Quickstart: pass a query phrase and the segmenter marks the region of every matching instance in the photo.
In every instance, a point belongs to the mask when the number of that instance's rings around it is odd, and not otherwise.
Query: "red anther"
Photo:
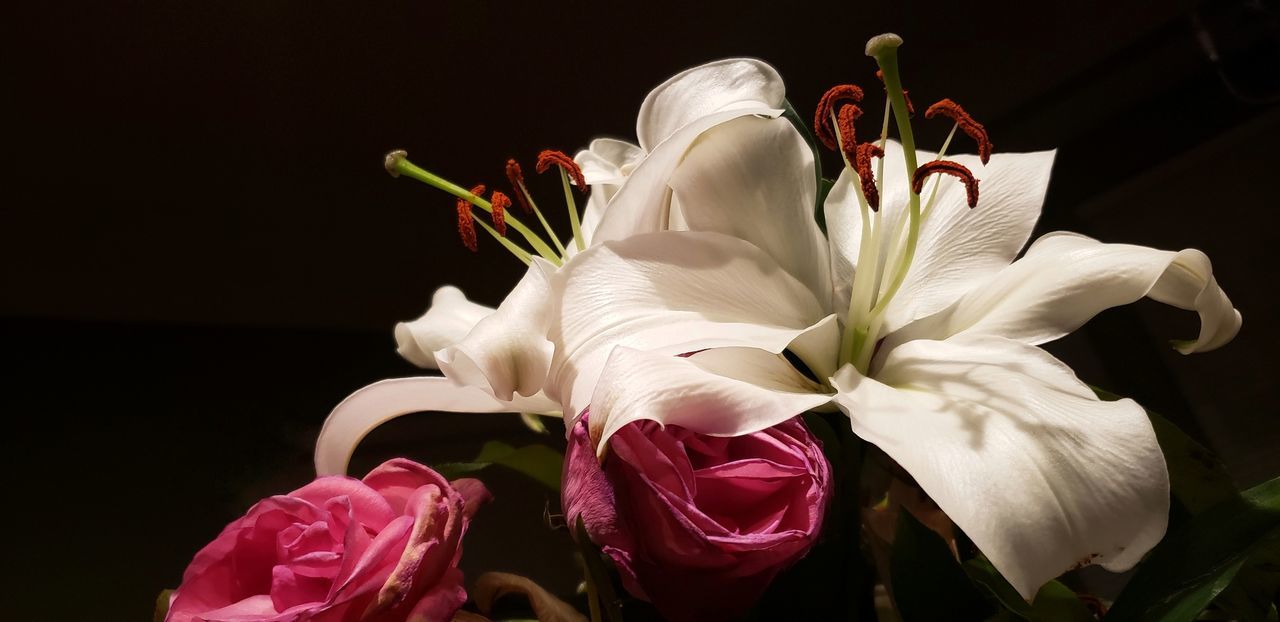
[[[942,160],[934,160],[918,167],[912,176],[912,189],[917,195],[922,192],[924,182],[927,177],[936,173],[945,173],[956,177],[964,183],[966,189],[968,206],[973,209],[977,204],[979,196],[978,189],[978,181],[968,168],[954,161]]]
[[[829,149],[834,150],[838,148],[835,134],[831,125],[832,114],[837,113],[836,107],[841,104],[855,104],[861,101],[863,97],[863,90],[854,84],[843,84],[832,87],[821,98],[815,111],[814,130],[817,138]]]
[[[915,115],[915,109],[912,101],[909,95],[909,90],[904,88],[902,91],[907,111],[909,115]],[[883,70],[876,70],[876,77],[883,83]]]
[[[553,164],[564,170],[577,186],[579,191],[585,193],[588,189],[581,169],[571,157],[562,152],[554,150],[544,150],[538,155],[536,170],[539,174],[543,173]]]
[[[513,159],[508,159],[505,170],[507,178],[523,211],[527,214],[532,212],[532,208],[528,201],[523,185],[523,175],[522,170],[518,162]]]
[[[513,204],[507,195],[495,189],[491,194],[490,201],[492,210],[491,213],[492,220],[495,230],[501,235],[505,237],[507,231],[505,219],[505,212]]]
[[[873,157],[884,158],[884,152],[878,145],[869,142],[857,145],[854,162],[855,170],[859,176],[864,197],[873,211],[878,211],[879,205],[879,198],[871,163]]]
[[[474,253],[478,250],[477,237],[470,202],[463,198],[457,198],[458,232],[464,245]],[[470,189],[471,194],[481,197],[487,188],[482,184],[478,184]]]
[[[984,164],[988,163],[993,147],[984,126],[972,118],[959,104],[949,99],[943,99],[933,104],[926,110],[925,119],[931,119],[939,115],[950,118],[957,124],[960,129],[978,144],[980,160]]]
[[[862,111],[857,105],[847,104],[839,110],[837,121],[837,128],[839,132],[840,144],[847,159],[852,162],[856,157],[857,141],[854,122],[862,115]]]

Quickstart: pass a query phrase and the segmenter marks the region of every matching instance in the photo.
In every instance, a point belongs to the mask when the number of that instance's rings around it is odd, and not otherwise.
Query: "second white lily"
[[[885,142],[879,186],[881,212],[869,214],[856,172],[846,168],[826,202],[829,245],[810,216],[815,189],[811,150],[784,119],[740,118],[716,127],[695,143],[670,181],[672,210],[688,230],[644,234],[591,247],[551,277],[551,340],[555,345],[547,392],[573,415],[589,410],[592,435],[602,455],[613,432],[644,418],[712,435],[737,436],[766,428],[813,409],[838,408],[848,416],[854,432],[898,461],[1026,599],[1067,569],[1095,562],[1115,571],[1130,568],[1165,534],[1170,493],[1166,465],[1143,408],[1131,400],[1102,402],[1069,368],[1037,346],[1067,334],[1104,309],[1147,297],[1201,314],[1200,335],[1177,346],[1184,353],[1206,351],[1228,342],[1240,328],[1240,317],[1214,279],[1208,257],[1196,250],[1173,252],[1098,241],[1068,232],[1044,235],[1015,261],[1038,216],[1049,178],[1053,152],[949,158],[981,178],[981,198],[972,210],[961,182],[936,180],[936,192],[911,188],[916,165],[939,157],[913,148],[907,114],[896,114],[903,143]],[[895,106],[903,106],[892,46],[873,49]]]

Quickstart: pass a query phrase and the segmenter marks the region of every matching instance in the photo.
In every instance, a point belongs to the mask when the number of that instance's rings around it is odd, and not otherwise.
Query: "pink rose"
[[[372,470],[363,480],[336,476],[322,477],[289,494],[263,499],[194,556],[173,598],[166,622],[341,621],[432,622],[450,620],[467,598],[457,566],[463,535],[477,507],[490,496],[479,480],[461,479],[451,484],[430,468],[406,459],[393,459]]]
[[[629,593],[652,602],[666,618],[674,620],[715,620],[739,618],[754,604],[777,573],[805,555],[817,539],[832,487],[829,466],[817,441],[798,417],[763,431],[732,438],[712,437],[649,421],[631,423],[611,437],[609,451],[602,468],[591,448],[585,418],[573,428],[567,452],[562,504],[572,529],[580,516],[589,536],[614,562]]]

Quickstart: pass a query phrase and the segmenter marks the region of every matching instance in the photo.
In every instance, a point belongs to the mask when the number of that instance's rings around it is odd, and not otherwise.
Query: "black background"
[[[1165,341],[1194,332],[1194,316],[1147,303],[1106,312],[1082,332],[1050,347],[1085,378],[1164,412],[1219,451],[1243,485],[1280,473],[1276,370],[1276,172],[1280,142],[1275,2],[873,3],[546,3],[155,0],[26,4],[8,9],[0,280],[0,330],[8,363],[3,385],[5,508],[6,619],[146,619],[156,591],[176,585],[190,556],[258,497],[295,488],[309,478],[310,444],[328,410],[346,394],[375,379],[415,373],[394,354],[391,325],[422,313],[434,288],[453,282],[481,303],[497,304],[523,268],[487,239],[473,255],[456,240],[451,198],[414,182],[386,177],[380,156],[391,147],[406,147],[417,162],[463,184],[500,182],[506,157],[530,159],[545,146],[572,152],[599,134],[634,139],[634,116],[647,90],[681,68],[730,55],[760,56],[786,78],[789,99],[806,115],[826,87],[839,82],[874,84],[865,38],[888,29],[903,34],[904,81],[918,103],[951,96],[988,125],[998,151],[1061,148],[1039,232],[1068,228],[1108,241],[1205,250],[1246,323],[1237,341],[1215,353],[1182,358]],[[466,571],[516,570],[569,594],[575,581],[563,534],[541,525],[548,493],[511,474],[486,475],[497,496],[467,540]],[[431,462],[468,458],[484,439],[534,440],[511,416],[417,415],[389,424],[369,438],[352,466],[358,472],[398,453]],[[937,145],[948,127],[925,125],[923,146]],[[554,197],[552,179],[534,180],[534,192]]]

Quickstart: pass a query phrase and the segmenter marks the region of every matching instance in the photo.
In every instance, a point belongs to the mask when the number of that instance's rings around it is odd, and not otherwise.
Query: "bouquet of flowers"
[[[1048,187],[1054,152],[997,153],[982,124],[949,98],[917,110],[902,82],[896,34],[883,34],[867,43],[869,89],[846,83],[826,91],[809,122],[789,104],[778,72],[758,59],[726,59],[684,71],[652,90],[641,106],[634,143],[600,138],[573,157],[550,149],[537,156],[536,172],[558,174],[571,227],[567,236],[555,232],[543,212],[559,198],[532,197],[518,162],[508,160],[503,190],[456,185],[391,151],[385,169],[454,195],[460,239],[476,251],[480,230],[528,269],[496,310],[469,301],[456,287],[441,288],[422,317],[394,328],[401,356],[440,375],[384,380],[356,392],[332,411],[315,446],[316,480],[296,491],[262,500],[195,555],[176,590],[160,598],[158,616],[171,621],[484,621],[500,595],[520,595],[538,620],[1192,620],[1201,616],[1276,621],[1275,594],[1280,581],[1280,479],[1239,492],[1207,450],[1141,405],[1089,386],[1038,345],[1063,337],[1105,309],[1147,298],[1199,314],[1199,335],[1172,345],[1186,355],[1224,346],[1242,322],[1199,250],[1164,251],[1053,231],[1026,246]],[[561,491],[561,509],[552,527],[571,532],[584,576],[581,593],[565,602],[523,577],[491,572],[467,582],[457,567],[469,523],[489,498],[480,469],[495,462],[523,470]],[[423,411],[518,413],[533,427],[544,417],[562,417],[567,438],[558,448],[489,446],[473,463],[429,466],[394,458],[358,479],[344,475],[350,456],[366,433],[393,417]],[[1132,573],[1123,591],[1103,597],[1078,592],[1060,577],[1089,564]],[[951,133],[934,153],[917,146],[912,123],[951,123]],[[821,169],[821,148],[836,152],[844,165],[832,176]],[[965,142],[976,155],[953,154]]]

